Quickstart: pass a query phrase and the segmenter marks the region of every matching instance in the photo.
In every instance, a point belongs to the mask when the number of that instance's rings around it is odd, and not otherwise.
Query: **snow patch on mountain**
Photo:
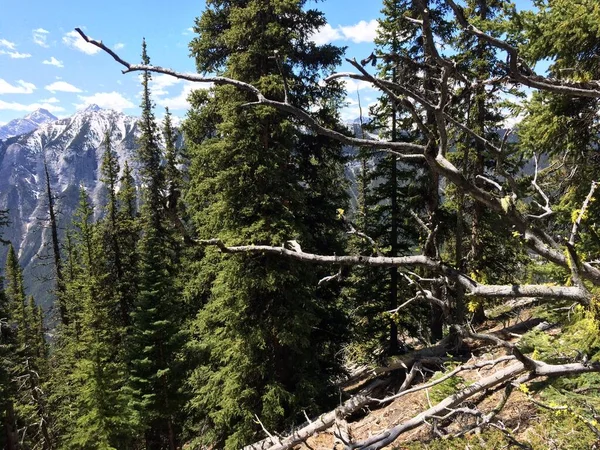
[[[101,108],[96,105],[92,105],[68,118],[58,119],[39,110],[20,120],[35,124],[35,128],[22,132],[30,128],[26,124],[12,131],[16,134],[0,142],[0,209],[8,209],[11,223],[3,232],[3,237],[13,242],[28,280],[37,280],[27,291],[48,307],[52,297],[47,293],[53,286],[52,280],[44,281],[51,273],[49,262],[43,256],[49,254],[50,235],[47,220],[48,212],[44,164],[47,165],[51,187],[57,205],[59,225],[62,234],[70,225],[72,215],[77,206],[79,186],[84,186],[95,208],[96,215],[100,215],[106,200],[106,192],[101,179],[101,163],[105,148],[105,134],[110,133],[112,149],[116,152],[122,172],[126,161],[137,172],[136,154],[138,131],[136,117],[127,116],[120,112]],[[4,264],[5,253],[0,251],[0,267]]]
[[[17,118],[2,126],[0,126],[0,140],[5,140],[15,136],[18,136],[32,132],[42,124],[54,121],[58,119],[48,111],[44,109],[39,109],[21,118]]]

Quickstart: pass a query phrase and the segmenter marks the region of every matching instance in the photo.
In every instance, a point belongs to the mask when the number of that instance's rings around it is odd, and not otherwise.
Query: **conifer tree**
[[[554,233],[561,240],[566,240],[577,212],[590,190],[592,182],[597,181],[600,170],[600,158],[598,152],[600,129],[599,111],[600,103],[597,98],[574,97],[546,92],[535,92],[522,111],[526,117],[519,125],[519,138],[526,157],[530,160],[536,155],[540,159],[538,183],[546,193],[552,206],[553,214],[543,220],[549,221]],[[524,12],[518,17],[526,30],[515,29],[514,34],[521,38],[525,36],[523,51],[531,65],[542,60],[551,61],[548,71],[551,77],[563,81],[579,81],[599,79],[600,71],[596,56],[600,50],[600,39],[597,26],[600,16],[597,3],[592,0],[573,2],[562,0],[538,1],[539,11]],[[581,254],[593,259],[600,250],[600,232],[598,228],[600,209],[598,202],[591,202],[580,226],[587,232],[582,234],[578,247]],[[531,196],[543,204],[538,192],[532,190]]]
[[[464,195],[460,188],[450,187],[445,190],[449,198],[448,209],[456,212],[456,224],[454,240],[455,250],[454,257],[456,266],[462,271],[481,281],[492,283],[508,283],[524,255],[521,247],[514,239],[500,217]],[[516,95],[517,91],[508,87],[503,94],[498,88],[486,88],[487,83],[502,74],[502,63],[498,58],[494,48],[468,34],[461,34],[459,39],[452,42],[457,53],[453,56],[457,65],[470,82],[456,92],[456,97],[463,99],[456,107],[458,116],[464,116],[463,123],[480,136],[499,145],[507,131],[502,129],[503,116],[501,106],[502,96],[508,94]],[[490,155],[481,141],[474,139],[469,133],[459,132],[456,136],[456,150],[451,159],[473,183],[484,188],[484,179],[495,165],[495,158]],[[481,28],[498,37],[504,25],[504,10],[510,6],[508,2],[501,0],[493,1],[469,0],[463,12]],[[473,302],[465,306],[463,295],[459,289],[455,294],[455,318],[461,322],[468,312],[474,313],[474,322],[481,322],[485,319],[483,302]],[[504,143],[506,156],[504,164],[512,164],[514,146]]]
[[[323,301],[336,295],[326,287],[316,288],[320,272],[314,268],[267,256],[222,257],[208,248],[201,262],[193,265],[187,289],[194,303],[203,305],[190,329],[192,337],[189,347],[200,363],[188,381],[192,389],[190,431],[206,444],[234,449],[259,437],[257,415],[268,429],[278,429],[296,419],[301,410],[314,413],[327,400],[328,375],[334,374],[331,364],[338,339],[335,301]],[[243,108],[250,98],[233,87],[222,86],[208,92],[196,91],[192,96],[193,108],[184,127],[191,160],[189,188],[186,199],[199,238],[221,238],[229,244],[247,243],[280,245],[294,239],[303,247],[326,253],[338,251],[341,222],[336,222],[336,209],[346,207],[341,175],[341,148],[322,137],[309,135],[296,121],[266,107]],[[326,23],[320,12],[303,10],[304,1],[207,2],[207,11],[196,21],[197,36],[190,45],[199,72],[217,72],[258,86],[268,97],[284,100],[302,108],[317,107],[316,115],[329,125],[336,126],[335,109],[342,97],[338,84],[322,88],[315,81],[340,61],[341,49],[329,45],[318,47],[308,39],[310,33]]]
[[[137,190],[132,169],[126,160],[122,174],[119,180],[119,190],[116,196],[118,210],[117,213],[117,225],[115,231],[121,256],[121,261],[122,275],[120,285],[120,305],[121,311],[125,310],[128,312],[126,324],[130,325],[134,302],[137,295],[138,274],[137,269],[138,262],[137,245],[139,237],[138,207],[137,209],[138,199]]]
[[[106,257],[108,277],[106,281],[116,287],[117,302],[117,307],[115,311],[121,319],[120,325],[124,327],[128,326],[130,322],[130,309],[131,301],[128,301],[127,294],[123,292],[124,274],[122,251],[119,233],[123,226],[119,222],[119,206],[117,196],[117,191],[119,180],[119,174],[120,168],[117,156],[112,148],[110,132],[108,130],[105,134],[104,145],[104,152],[101,167],[101,172],[102,176],[101,180],[104,184],[107,194],[107,202],[104,208],[106,215],[102,223],[102,230],[108,253]]]
[[[12,410],[17,429],[21,430],[19,438],[20,444],[27,448],[37,446],[44,449],[52,448],[53,440],[51,436],[49,412],[47,405],[47,401],[42,388],[48,374],[46,363],[46,349],[43,333],[43,326],[39,327],[39,312],[32,299],[26,299],[22,273],[14,248],[10,245],[8,251],[5,270],[6,276],[5,294],[8,310],[7,319],[12,327],[13,339],[13,345],[11,353],[7,360],[8,366],[8,374],[12,388]]]
[[[48,217],[51,235],[52,255],[54,268],[56,301],[58,305],[59,318],[62,324],[68,324],[69,320],[67,308],[65,304],[67,300],[64,297],[65,283],[62,266],[62,262],[58,232],[58,226],[56,214],[56,208],[54,195],[52,191],[49,172],[47,163],[44,159],[44,169],[46,194],[48,205]]]
[[[31,336],[28,328],[30,321],[28,315],[22,272],[13,246],[10,243],[7,255],[5,273],[5,294],[8,298],[9,305],[12,310],[11,313],[12,320],[19,326],[18,334],[19,340],[19,346],[25,347],[29,343]]]
[[[131,390],[127,389],[127,369],[123,343],[123,326],[113,319],[118,316],[119,285],[107,282],[112,274],[108,261],[112,261],[111,242],[105,240],[101,225],[93,223],[93,209],[82,186],[78,208],[74,214],[73,231],[71,237],[74,247],[69,254],[76,260],[68,261],[68,266],[75,266],[74,275],[67,284],[66,293],[75,295],[80,304],[78,308],[71,308],[71,324],[62,327],[57,354],[55,376],[60,375],[61,379],[54,382],[59,416],[60,444],[62,448],[128,449],[132,447],[137,437],[139,424],[138,415],[134,409]],[[66,392],[64,385],[69,386]]]
[[[181,403],[179,393],[181,375],[178,368],[178,353],[181,345],[180,324],[181,318],[177,292],[173,282],[176,272],[173,239],[166,221],[164,194],[166,190],[164,169],[161,163],[162,156],[149,88],[150,74],[144,71],[143,77],[142,112],[138,156],[143,187],[140,223],[141,238],[138,249],[138,280],[137,293],[132,314],[132,327],[129,341],[132,375],[132,386],[137,393],[138,407],[142,422],[145,426],[145,444],[147,449],[176,449],[179,444],[179,421],[176,416],[181,413]],[[142,46],[142,63],[149,64],[145,40]]]
[[[177,132],[173,126],[171,115],[167,107],[163,124],[163,135],[165,146],[165,164],[164,168],[165,174],[165,208],[166,214],[171,226],[175,228],[174,235],[175,243],[185,242],[190,243],[190,237],[184,223],[187,219],[186,209],[181,197],[184,189],[185,181],[184,167],[182,166],[185,162],[182,148],[178,148],[177,143]],[[179,255],[182,251],[181,245],[177,245],[176,253]]]
[[[4,278],[0,276],[0,446],[7,450],[18,450],[18,442],[17,425],[14,410],[14,387],[11,381],[12,358],[14,357],[15,347],[15,338],[13,329],[11,326],[11,319],[9,302],[4,289]],[[0,244],[8,244],[8,242],[2,239],[2,228],[8,225],[8,211],[4,210],[0,210]]]
[[[377,249],[363,240],[356,245],[364,252],[377,252],[389,256],[410,255],[419,245],[428,256],[435,256],[442,241],[441,210],[438,197],[439,181],[425,163],[399,162],[395,155],[382,152],[373,154],[370,150],[360,150],[359,158],[368,157],[368,170],[364,170],[360,180],[363,184],[362,204],[356,218],[356,226],[377,242]],[[436,310],[429,314],[422,304],[414,304],[391,316],[387,311],[394,310],[400,303],[414,296],[414,290],[408,287],[405,278],[400,276],[397,269],[361,268],[353,271],[349,292],[350,300],[356,302],[355,317],[357,328],[353,333],[360,348],[368,354],[383,349],[390,355],[398,352],[398,332],[418,336],[422,341],[441,338],[441,312]],[[370,61],[377,66],[380,78],[408,85],[416,92],[427,92],[432,67],[426,63],[428,56],[424,47],[421,29],[408,21],[405,16],[418,18],[418,3],[412,0],[384,0],[375,49]],[[411,111],[401,102],[394,102],[385,94],[370,111],[370,118],[364,127],[372,133],[377,133],[388,140],[421,143],[428,139],[419,127],[414,127],[413,114],[419,115],[432,131],[437,126],[427,112],[416,107]],[[445,17],[443,4],[433,0],[429,5],[429,13],[436,35],[447,40],[450,28]],[[437,230],[435,236],[428,236],[419,223],[428,225],[429,230]]]

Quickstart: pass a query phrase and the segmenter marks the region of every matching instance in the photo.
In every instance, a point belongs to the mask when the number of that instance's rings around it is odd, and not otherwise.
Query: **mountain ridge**
[[[35,130],[42,124],[57,120],[59,119],[47,110],[43,108],[40,108],[23,117],[14,119],[2,126],[0,126],[0,141],[8,139],[12,137],[23,135]]]
[[[106,131],[110,132],[112,149],[116,152],[121,169],[127,160],[137,178],[137,167],[136,156],[138,131],[137,126],[138,118],[112,110],[91,105],[69,117],[53,120],[40,109],[29,116],[42,119],[35,129],[22,128],[25,132],[0,141],[0,210],[8,209],[10,224],[3,232],[3,237],[13,243],[24,271],[26,281],[31,279],[32,286],[26,286],[28,295],[33,295],[46,310],[50,307],[52,296],[48,293],[54,286],[48,261],[50,236],[46,218],[48,211],[44,169],[44,163],[48,168],[50,183],[59,214],[58,223],[61,236],[70,224],[72,215],[77,206],[79,185],[85,188],[95,209],[96,216],[100,214],[106,198],[100,172]],[[5,250],[0,255],[0,268],[5,264]]]

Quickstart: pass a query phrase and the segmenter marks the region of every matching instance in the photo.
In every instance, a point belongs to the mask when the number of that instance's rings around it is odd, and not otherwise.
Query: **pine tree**
[[[554,214],[544,220],[549,222],[553,234],[564,239],[569,236],[573,221],[590,189],[592,182],[597,181],[600,170],[600,158],[598,154],[600,123],[598,115],[600,103],[597,98],[574,97],[543,92],[535,92],[522,111],[526,117],[519,125],[519,138],[526,157],[530,159],[535,155],[540,158],[538,183],[549,197]],[[549,73],[551,77],[561,80],[583,81],[600,78],[600,71],[595,56],[600,50],[600,40],[597,29],[600,14],[597,3],[592,0],[573,2],[562,0],[550,0],[538,3],[539,11],[522,13],[519,18],[524,30],[513,30],[526,38],[522,47],[530,65],[542,60],[550,60]],[[600,214],[600,207],[597,202],[592,202],[581,225],[585,230],[578,245],[578,250],[586,257],[593,258],[600,250],[600,231],[597,225]],[[531,195],[541,203],[538,192],[532,190]],[[537,215],[543,212],[538,209],[531,213]]]
[[[59,318],[62,324],[68,324],[69,320],[66,304],[66,300],[64,296],[65,284],[63,273],[62,262],[58,232],[58,225],[57,221],[55,199],[52,191],[49,172],[47,163],[44,159],[44,168],[46,195],[48,204],[48,217],[51,235],[52,252],[52,256],[54,268],[56,302],[58,306]]]
[[[176,230],[174,233],[175,242],[183,242],[190,243],[190,236],[184,224],[187,220],[187,215],[185,206],[181,198],[185,183],[185,165],[186,161],[183,149],[177,146],[177,132],[173,126],[170,112],[167,107],[163,124],[163,135],[165,146],[165,186],[166,190],[165,197],[165,209],[166,215],[171,225]],[[183,250],[179,244],[176,253],[180,255]]]
[[[138,407],[142,422],[146,426],[145,437],[147,449],[177,448],[179,444],[179,421],[176,416],[181,413],[181,402],[179,392],[181,374],[178,365],[178,354],[181,344],[179,295],[174,284],[176,272],[176,254],[172,235],[167,224],[164,195],[166,190],[164,168],[161,164],[162,157],[149,89],[150,73],[144,72],[143,77],[142,114],[138,155],[143,186],[140,225],[141,236],[138,249],[138,279],[137,293],[132,314],[132,327],[129,341],[132,375],[132,386],[137,393]],[[149,64],[144,40],[142,48],[142,63]]]
[[[364,160],[361,178],[361,206],[355,218],[356,226],[377,242],[377,250],[368,242],[355,238],[358,252],[372,253],[376,251],[387,256],[409,255],[419,248],[429,256],[436,257],[443,240],[441,223],[443,219],[439,202],[439,179],[425,163],[399,162],[396,155],[362,149],[357,156]],[[357,303],[354,311],[356,327],[353,331],[358,349],[369,355],[380,354],[383,349],[388,355],[399,352],[399,334],[417,336],[422,340],[438,340],[441,336],[441,312],[436,309],[429,314],[423,304],[415,303],[397,313],[389,315],[397,306],[415,295],[414,288],[409,287],[405,278],[400,276],[398,269],[359,268],[353,271],[350,288],[347,292],[350,301]],[[430,78],[435,77],[432,66],[426,63],[428,56],[424,47],[421,29],[406,21],[405,16],[417,18],[420,10],[418,2],[411,1],[384,0],[375,49],[370,61],[378,67],[378,77],[410,87],[414,92],[429,93]],[[370,111],[370,117],[364,128],[388,140],[421,143],[428,141],[421,129],[414,126],[413,113],[417,113],[430,130],[435,131],[436,125],[430,114],[417,106],[412,113],[402,102],[395,102],[384,94]],[[444,6],[439,2],[429,2],[429,13],[434,32],[442,39],[447,39],[451,28],[444,15]],[[419,223],[428,225],[429,230],[437,230],[433,240]]]
[[[12,358],[14,357],[15,347],[15,336],[11,323],[12,319],[10,313],[9,301],[4,290],[4,279],[0,276],[0,428],[0,446],[7,450],[18,450],[18,439],[16,419],[14,411],[14,387],[11,381]],[[4,210],[0,210],[0,243],[4,244],[8,244],[7,240],[2,239],[2,228],[8,225],[8,211]]]
[[[119,285],[107,282],[113,274],[111,264],[113,258],[111,242],[104,239],[103,224],[93,223],[93,209],[89,202],[85,189],[81,188],[78,208],[74,214],[73,231],[70,236],[73,248],[68,253],[73,260],[67,261],[67,267],[73,267],[72,274],[66,285],[66,294],[78,298],[78,308],[71,308],[70,325],[61,327],[57,346],[54,376],[61,378],[54,381],[54,393],[57,410],[61,448],[132,449],[138,433],[139,421],[137,412],[133,409],[133,398],[131,390],[127,389],[127,370],[123,337],[123,325],[114,320],[119,310]]]
[[[191,326],[189,348],[200,364],[188,380],[194,395],[191,403],[190,432],[206,444],[233,449],[258,438],[260,428],[255,420],[257,415],[268,429],[279,429],[295,420],[303,409],[315,413],[327,400],[328,377],[334,373],[331,364],[339,335],[335,326],[341,322],[333,301],[325,302],[336,295],[330,286],[316,289],[320,271],[293,262],[262,255],[225,258],[208,248],[202,260],[192,266],[187,289],[193,303],[204,304]],[[336,222],[336,209],[346,207],[341,175],[341,148],[322,137],[310,135],[294,120],[266,107],[242,107],[253,98],[226,85],[207,92],[197,91],[192,95],[193,108],[184,126],[191,163],[187,204],[199,238],[221,238],[229,244],[247,243],[280,245],[288,240],[296,240],[305,248],[327,253],[339,251],[340,222]],[[199,72],[217,72],[256,85],[268,97],[287,101],[299,107],[317,106],[316,116],[334,127],[341,92],[337,84],[322,89],[315,81],[339,62],[341,50],[332,46],[317,47],[307,36],[325,23],[321,12],[303,10],[304,1],[264,1],[207,2],[207,10],[196,23],[197,36],[190,45]]]
[[[120,250],[122,273],[121,281],[119,286],[120,292],[120,309],[128,312],[128,320],[127,325],[131,325],[131,315],[133,310],[133,306],[138,290],[138,273],[137,269],[138,265],[137,243],[139,238],[139,228],[137,202],[138,204],[137,191],[132,170],[126,160],[122,175],[119,180],[119,190],[116,197],[118,207],[115,233]]]
[[[492,283],[508,283],[524,255],[522,249],[500,217],[464,195],[460,188],[450,187],[445,190],[449,198],[448,209],[456,212],[456,224],[454,240],[455,251],[454,256],[456,266],[462,271],[483,282]],[[453,43],[456,50],[454,58],[458,67],[470,81],[454,95],[463,100],[456,107],[455,116],[464,117],[463,123],[476,133],[499,146],[505,132],[502,128],[503,118],[501,103],[503,94],[496,89],[486,88],[486,82],[502,75],[502,62],[498,59],[495,49],[484,42],[468,34],[461,34]],[[488,177],[496,162],[481,141],[474,139],[469,133],[459,132],[456,136],[456,151],[450,156],[455,165],[476,185],[487,189],[481,177]],[[464,12],[479,27],[496,36],[500,36],[505,17],[503,12],[510,4],[502,0],[492,1],[472,0],[467,2]],[[460,289],[455,293],[455,320],[462,321],[468,312],[474,313],[474,322],[481,322],[485,319],[483,302],[475,302],[465,305],[463,295]],[[514,146],[505,143],[506,164],[512,163]],[[517,95],[517,90],[506,88],[509,94]]]
[[[9,247],[6,261],[5,276],[5,294],[8,298],[9,305],[12,310],[10,315],[12,319],[19,327],[18,333],[19,341],[19,346],[25,347],[29,342],[31,337],[28,327],[30,321],[27,312],[27,307],[22,272],[12,243]]]
[[[7,319],[12,327],[13,345],[11,353],[6,360],[7,373],[11,384],[11,407],[15,425],[20,430],[19,443],[27,448],[36,446],[45,449],[50,449],[53,445],[53,439],[51,435],[49,412],[43,386],[47,380],[46,347],[43,334],[44,330],[39,325],[39,311],[32,299],[26,299],[22,273],[14,248],[10,244],[6,262],[6,284],[5,295],[8,310]]]
[[[123,292],[124,274],[123,259],[119,233],[123,226],[119,221],[119,209],[117,187],[118,189],[120,167],[117,156],[112,148],[110,132],[106,131],[104,142],[104,152],[101,167],[102,180],[107,193],[107,202],[104,208],[106,215],[102,223],[103,240],[105,241],[108,252],[106,256],[108,277],[106,282],[116,286],[117,302],[116,315],[120,316],[122,328],[128,326],[130,322],[130,310],[131,300],[127,298],[127,293]]]

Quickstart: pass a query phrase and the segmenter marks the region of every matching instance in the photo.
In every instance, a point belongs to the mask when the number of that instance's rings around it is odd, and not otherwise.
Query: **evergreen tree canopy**
[[[234,449],[259,437],[255,414],[271,429],[293,422],[302,410],[317,411],[324,401],[327,385],[319,375],[333,365],[332,331],[336,332],[335,293],[325,289],[316,291],[319,270],[266,256],[235,257],[222,260],[211,250],[195,268],[188,291],[196,293],[192,300],[202,307],[190,329],[193,337],[190,345],[200,364],[189,380],[195,396],[190,403],[192,429],[208,443]],[[324,138],[307,134],[295,120],[267,107],[244,108],[250,97],[226,85],[192,95],[193,108],[184,127],[191,159],[189,190],[186,197],[199,238],[219,237],[227,241],[278,244],[294,239],[305,247],[325,252],[338,251],[341,223],[336,222],[336,208],[345,208],[340,147]],[[325,22],[321,13],[303,10],[305,1],[271,1],[207,2],[207,9],[196,23],[195,31],[200,35],[189,44],[200,72],[213,71],[261,86],[270,96],[304,108],[315,106],[315,115],[332,125],[336,123],[335,107],[340,104],[342,91],[337,83],[325,88],[314,83],[340,61],[341,49],[329,45],[317,47],[308,36]]]

